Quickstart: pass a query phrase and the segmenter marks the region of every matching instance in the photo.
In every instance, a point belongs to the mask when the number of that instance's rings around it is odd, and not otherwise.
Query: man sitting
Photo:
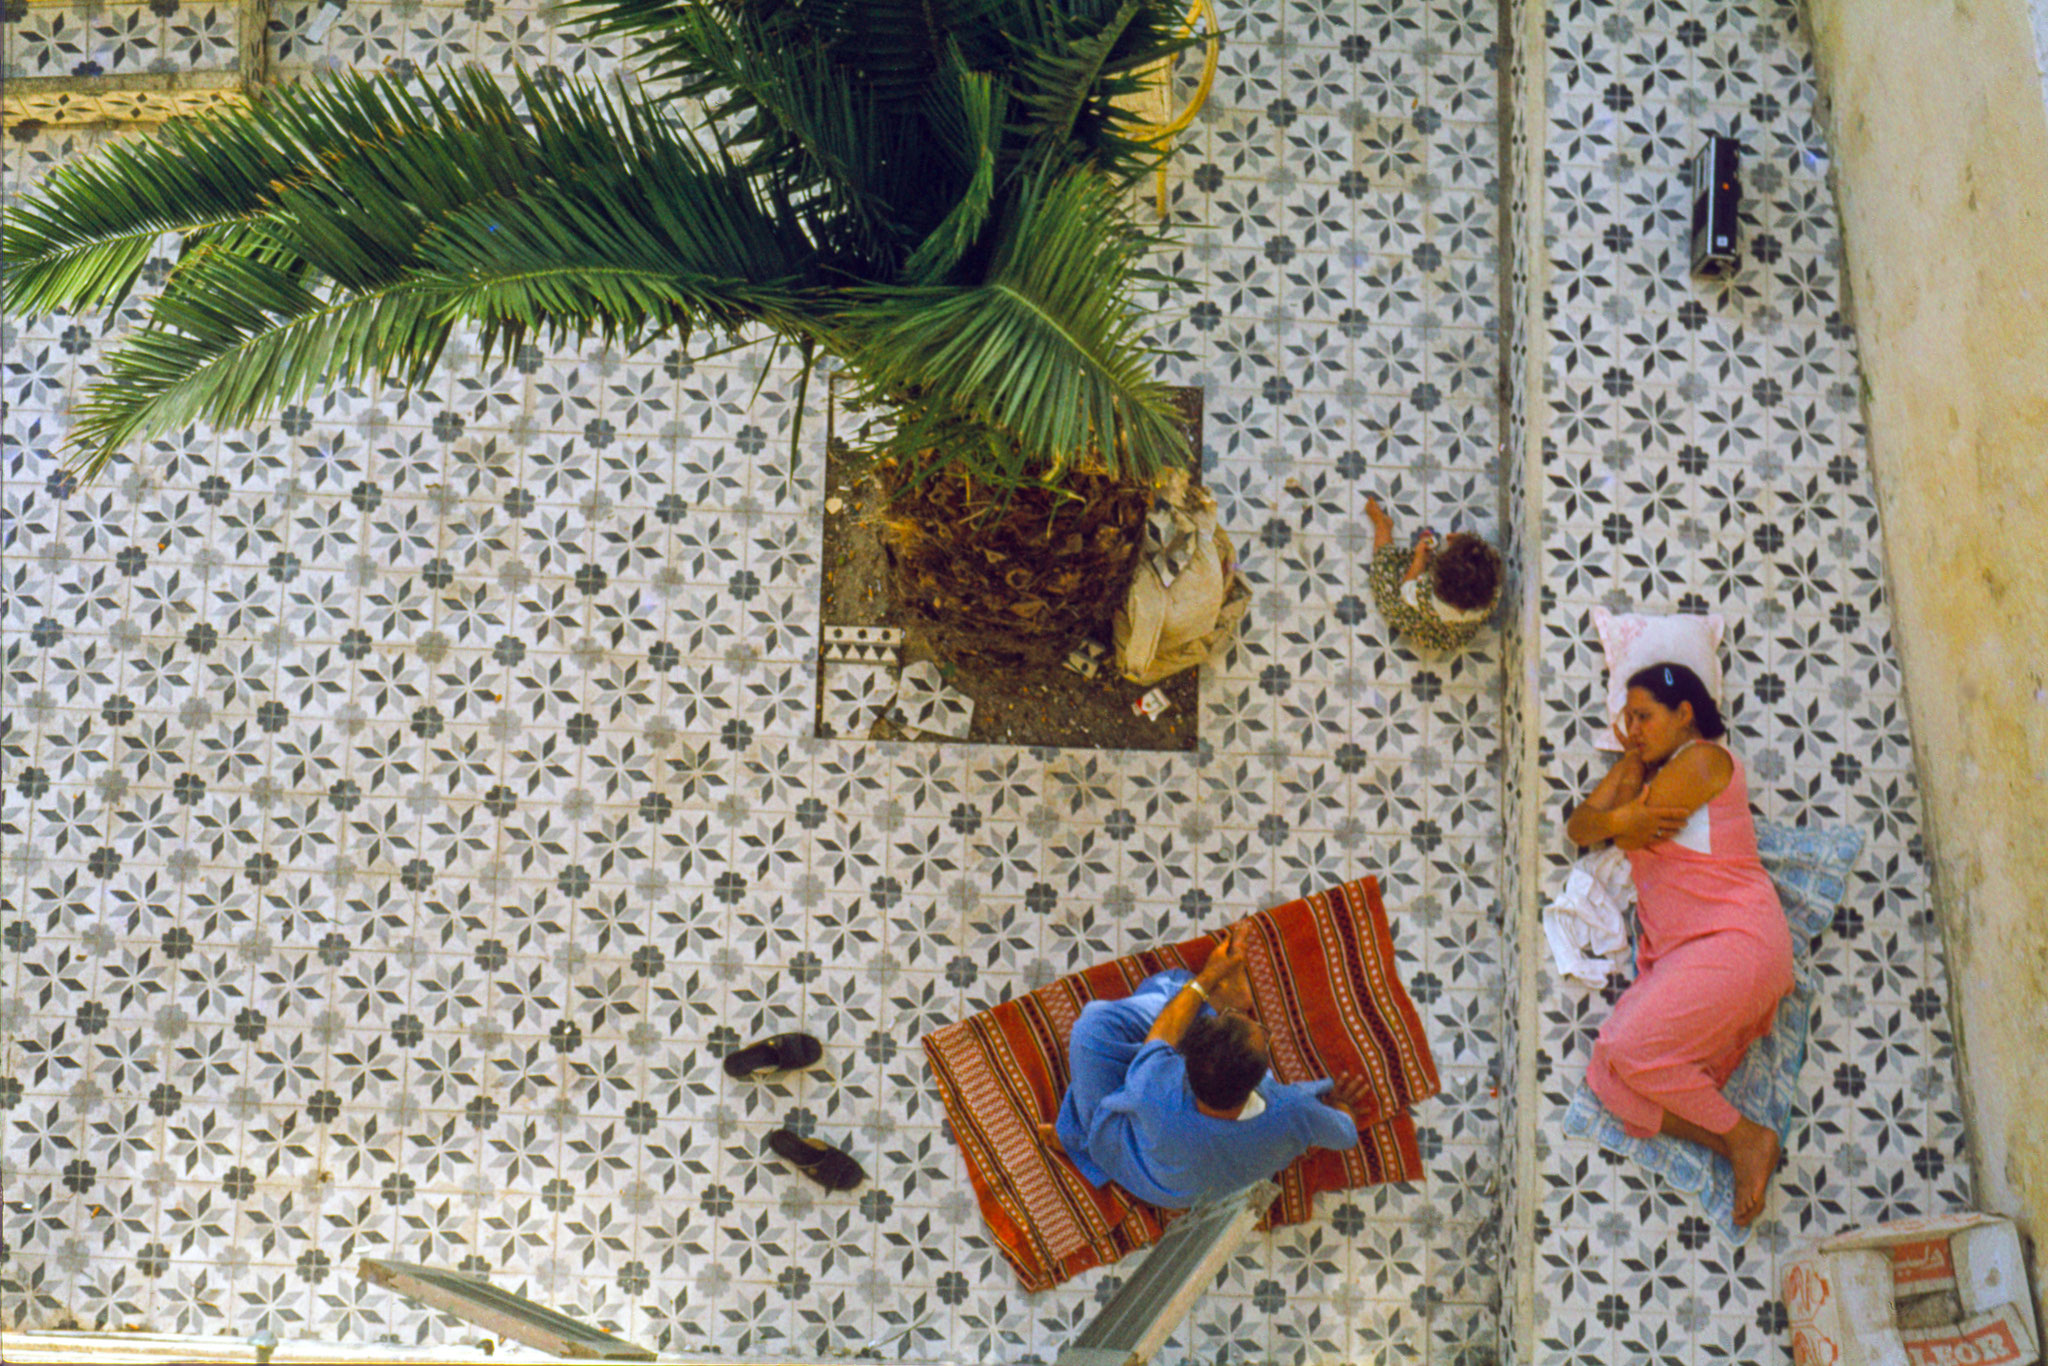
[[[1349,1076],[1288,1085],[1270,1078],[1266,1029],[1246,1013],[1251,1003],[1239,924],[1213,952],[1198,975],[1178,969],[1154,975],[1129,998],[1088,1003],[1077,1020],[1068,1045],[1072,1080],[1055,1125],[1039,1125],[1040,1140],[1066,1153],[1085,1177],[1097,1187],[1112,1179],[1140,1200],[1163,1208],[1186,1208],[1216,1200],[1270,1176],[1312,1146],[1349,1150],[1358,1142],[1355,1108],[1370,1094],[1363,1080]]]

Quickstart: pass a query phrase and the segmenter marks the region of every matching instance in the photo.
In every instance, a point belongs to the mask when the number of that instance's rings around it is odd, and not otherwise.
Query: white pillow
[[[1639,670],[1660,663],[1680,664],[1694,671],[1717,703],[1721,701],[1723,682],[1719,653],[1725,619],[1720,615],[1675,614],[1662,616],[1611,613],[1599,606],[1591,613],[1603,646],[1609,675],[1608,712],[1610,725],[1594,739],[1595,748],[1618,752],[1622,747],[1612,734],[1612,723],[1619,722],[1626,704],[1628,678]]]

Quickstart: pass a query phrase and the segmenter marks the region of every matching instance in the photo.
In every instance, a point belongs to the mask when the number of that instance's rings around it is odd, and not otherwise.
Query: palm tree
[[[182,237],[175,265],[139,331],[116,349],[74,410],[73,453],[91,473],[134,441],[200,421],[238,427],[336,384],[425,382],[456,328],[475,328],[488,354],[521,344],[765,339],[797,349],[806,383],[819,356],[835,356],[870,419],[861,444],[893,497],[885,528],[902,602],[950,623],[957,638],[1064,636],[1093,625],[1124,591],[1153,476],[1188,456],[1135,302],[1156,237],[1136,216],[1131,189],[1160,153],[1118,103],[1187,43],[1171,0],[568,0],[574,23],[637,44],[640,82],[612,87],[518,74],[512,90],[474,69],[435,80],[358,76],[267,92],[246,109],[176,122],[56,171],[27,194],[4,225],[4,307],[26,313],[120,306],[164,233]]]

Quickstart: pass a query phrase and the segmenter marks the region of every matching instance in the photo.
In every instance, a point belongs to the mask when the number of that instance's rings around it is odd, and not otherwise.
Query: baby
[[[1467,643],[1492,613],[1500,593],[1503,566],[1498,552],[1482,538],[1467,532],[1454,532],[1438,548],[1434,534],[1425,529],[1418,537],[1411,555],[1394,545],[1392,521],[1376,499],[1368,499],[1366,510],[1374,529],[1374,550],[1368,577],[1377,606],[1387,623],[1416,650],[1453,651]]]

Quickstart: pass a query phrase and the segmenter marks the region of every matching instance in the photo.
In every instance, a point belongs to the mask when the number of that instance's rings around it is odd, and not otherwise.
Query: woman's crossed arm
[[[1622,755],[1588,797],[1574,811],[1566,826],[1566,835],[1582,848],[1610,839],[1623,850],[1636,850],[1679,833],[1693,813],[1726,786],[1733,768],[1725,752],[1712,745],[1693,745],[1664,765],[1650,777],[1639,750],[1622,737],[1625,747]]]

